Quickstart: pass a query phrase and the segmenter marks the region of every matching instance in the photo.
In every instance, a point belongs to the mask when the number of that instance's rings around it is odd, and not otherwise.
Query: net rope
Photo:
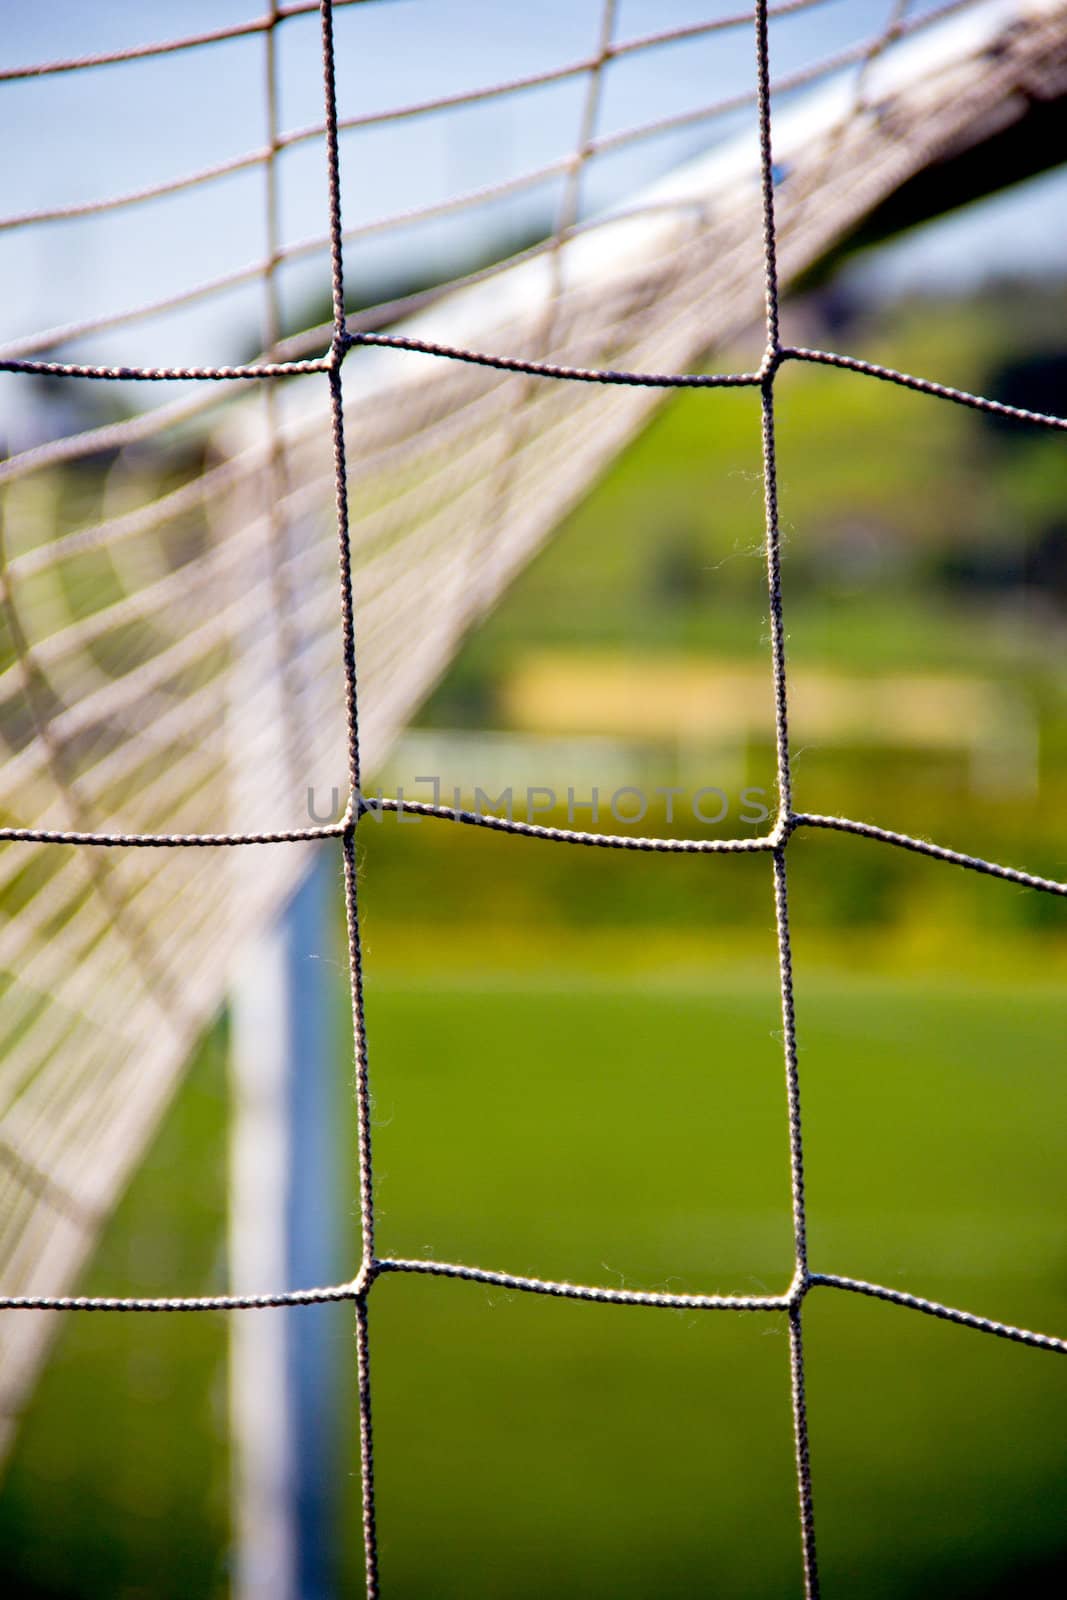
[[[355,1310],[367,1596],[379,1595],[368,1308],[374,1283],[385,1274],[421,1274],[603,1305],[784,1314],[788,1321],[794,1441],[805,1594],[819,1595],[805,1381],[803,1305],[816,1288],[858,1294],[1033,1348],[1067,1353],[1067,1341],[866,1281],[809,1268],[787,860],[799,830],[836,830],[1053,896],[1067,896],[1066,883],[867,822],[797,810],[793,801],[775,431],[775,381],[788,363],[814,363],[1045,429],[1064,431],[1067,421],[845,355],[782,343],[781,286],[894,188],[1010,96],[1061,93],[1067,53],[1067,7],[1058,0],[1028,0],[1003,30],[926,83],[876,84],[878,67],[904,39],[975,5],[965,0],[914,17],[896,0],[875,38],[771,85],[769,22],[829,2],[798,0],[617,42],[614,0],[604,0],[592,54],[539,74],[353,119],[338,117],[333,11],[365,0],[277,5],[262,19],[186,38],[0,72],[8,82],[124,63],[256,34],[264,36],[269,141],[264,149],[133,193],[0,219],[5,231],[133,206],[249,168],[263,169],[267,251],[264,261],[166,299],[11,342],[0,351],[0,371],[73,380],[206,383],[211,391],[25,450],[0,466],[0,483],[27,495],[48,468],[131,446],[207,414],[233,386],[263,385],[238,415],[226,449],[190,482],[43,543],[0,538],[0,606],[13,646],[0,672],[0,722],[8,748],[0,843],[31,848],[40,882],[0,940],[5,971],[23,959],[0,1110],[0,1266],[27,1288],[0,1296],[4,1311],[198,1312],[350,1301]],[[792,1198],[794,1276],[784,1292],[754,1295],[679,1294],[584,1285],[377,1252],[356,836],[368,813],[400,811],[554,843],[636,851],[769,855],[776,916]],[[662,391],[748,387],[758,391],[779,813],[766,834],[739,839],[639,837],[560,828],[454,807],[364,794],[364,777],[474,618],[487,608],[597,471],[638,428]],[[348,1283],[270,1293],[156,1298],[88,1297],[42,1291],[33,1277],[43,1253],[52,1282],[79,1267],[218,995],[218,948],[210,936],[215,849],[339,841],[343,863],[354,1042],[361,1265]],[[585,77],[579,137],[570,158],[473,195],[345,230],[341,205],[341,141],[346,131]],[[567,177],[553,235],[516,258],[465,275],[456,325],[531,354],[494,353],[479,339],[426,337],[423,322],[458,286],[419,292],[355,316],[345,313],[344,245],[381,229],[466,207],[558,174]],[[758,127],[759,251],[752,257],[749,216],[687,193],[657,193],[609,220],[580,217],[581,183],[590,160],[625,143],[754,105]],[[756,91],[607,136],[596,135],[601,79],[611,61],[754,23]],[[44,359],[42,353],[247,281],[262,284],[262,359],[229,366],[129,366]],[[255,793],[238,791],[237,814],[260,815],[274,783],[322,768],[343,728],[348,800],[342,817],[322,825],[176,829],[151,822],[216,806],[222,753],[217,698],[225,672],[242,683],[243,755],[256,770]],[[772,93],[813,83],[846,65],[858,67],[849,94],[784,192],[772,150]],[[320,11],[323,123],[288,134],[279,124],[274,36],[282,23]],[[320,239],[285,247],[278,221],[277,157],[311,138],[325,139],[330,230]],[[278,275],[287,260],[327,250],[333,321],[296,338],[283,339]],[[110,1064],[116,1024],[93,990],[133,968],[138,984],[121,1031],[134,1064],[146,1028],[165,1041],[140,1101]],[[749,316],[753,258],[761,268],[765,349],[757,371],[708,373],[684,369]],[[652,228],[654,253],[618,284],[584,279],[573,263],[604,231]],[[105,553],[131,579],[119,596],[74,618],[59,600],[61,565]],[[231,945],[271,917],[308,863],[299,848],[276,878],[238,868],[241,913],[226,930]],[[444,583],[451,609],[413,665],[402,660],[392,593],[403,571],[408,622]],[[163,572],[145,561],[144,544],[192,513],[209,515],[217,540]],[[596,402],[607,423],[574,473],[561,436],[593,415],[554,407],[584,386],[637,392]],[[462,297],[547,264],[547,287],[529,316],[505,301],[464,319]],[[327,484],[334,494],[338,564],[327,595],[318,540],[293,541]],[[342,704],[313,712],[310,686],[335,660],[339,602]],[[116,630],[137,625],[159,635],[109,670],[103,651]],[[151,930],[181,904],[183,984],[171,980],[172,953]],[[140,774],[137,827],[106,827],[132,774]],[[22,1395],[44,1345],[14,1336],[16,1394]],[[282,378],[328,389],[328,405],[286,406]],[[202,850],[205,867],[184,883],[150,862]],[[376,424],[382,381],[398,386],[405,423]],[[811,196],[830,184],[839,210],[811,236]],[[344,372],[354,353],[390,364],[363,386]],[[413,485],[395,467],[414,444],[433,471]],[[18,888],[28,865],[15,849],[2,858],[0,883]],[[58,1066],[76,1046],[84,1062],[75,1093]],[[874,150],[854,180],[854,138],[874,139]],[[377,691],[362,725],[356,669]],[[252,636],[243,658],[216,661],[238,633]],[[527,512],[532,483],[553,487],[536,517]],[[356,525],[350,501],[363,489],[373,503]],[[39,608],[52,620],[42,631],[25,621]],[[471,386],[484,370],[499,376],[488,390]],[[610,365],[603,352],[621,348],[630,360]],[[175,796],[174,750],[186,756]]]

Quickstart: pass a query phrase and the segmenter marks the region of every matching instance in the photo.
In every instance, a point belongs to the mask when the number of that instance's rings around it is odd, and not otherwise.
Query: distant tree
[[[1006,361],[989,373],[986,392],[1005,404],[1024,409],[1062,416],[1067,414],[1067,349],[1061,346]],[[1009,443],[1029,441],[1033,438],[1033,426],[991,413],[982,413],[983,419],[990,429]]]

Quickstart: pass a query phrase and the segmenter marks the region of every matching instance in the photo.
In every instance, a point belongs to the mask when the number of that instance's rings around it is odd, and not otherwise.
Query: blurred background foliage
[[[382,1250],[638,1287],[748,1291],[781,1288],[791,1273],[786,1126],[769,868],[761,858],[691,859],[563,849],[446,825],[366,821],[360,837]],[[794,365],[779,381],[779,443],[797,807],[863,818],[1061,878],[1067,767],[1063,648],[1067,603],[1067,464],[1061,439],[850,375]],[[392,1279],[378,1284],[372,1306],[384,1580],[391,1595],[783,1595],[799,1588],[785,1330],[779,1319],[637,1311],[535,1301],[469,1285]],[[1050,1331],[1067,1329],[1063,903],[852,838],[803,835],[789,852],[814,1263]],[[732,810],[713,831],[736,834],[743,786],[774,796],[757,402],[752,393],[721,391],[678,396],[579,508],[464,649],[381,775],[387,789],[433,772],[448,787],[601,786],[720,786]],[[899,1311],[821,1293],[807,1310],[815,1490],[827,1594],[985,1596],[1051,1592],[1067,1567],[1062,1515],[1064,1363]],[[220,1318],[69,1318],[62,1328],[0,1493],[0,1565],[6,1593],[51,1598],[225,1594],[230,1567],[225,1322]],[[1066,297],[1061,283],[995,283],[968,299],[866,300],[844,278],[788,305],[786,339],[831,346],[1029,407],[1067,411]],[[191,1294],[226,1288],[226,1042],[223,1022],[205,1045],[81,1287],[86,1293]],[[359,1522],[351,1315],[327,1310],[336,1365],[337,1592],[358,1593]],[[346,1276],[355,1260],[354,1144],[339,907],[337,962],[337,1141],[345,1156]],[[100,457],[52,481],[67,518],[99,504],[113,462]],[[746,685],[750,714],[689,716],[693,702],[736,703],[721,685]],[[683,806],[672,823],[657,800],[639,831],[702,831]],[[186,457],[143,467],[179,479],[199,470],[203,445],[190,438]],[[659,710],[627,722],[636,681]]]

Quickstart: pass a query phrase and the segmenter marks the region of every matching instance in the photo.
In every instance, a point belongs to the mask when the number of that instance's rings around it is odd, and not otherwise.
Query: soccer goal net
[[[891,817],[866,821],[804,812],[792,789],[775,439],[775,381],[788,363],[818,364],[1051,431],[1067,422],[842,353],[785,343],[778,318],[782,291],[866,228],[895,227],[952,204],[953,174],[979,151],[1010,149],[1008,171],[1036,171],[1056,158],[1049,130],[1067,95],[1067,5],[1061,0],[887,6],[873,35],[774,73],[774,28],[831,0],[789,0],[634,37],[621,33],[613,0],[589,8],[586,50],[511,78],[349,114],[338,112],[338,83],[374,67],[337,43],[342,14],[375,0],[275,4],[261,19],[192,36],[0,70],[0,93],[144,71],[164,56],[199,58],[236,44],[260,51],[261,145],[134,190],[28,209],[0,218],[0,231],[70,265],[48,281],[47,314],[0,346],[12,416],[23,392],[48,395],[49,428],[20,434],[0,469],[5,504],[0,529],[3,1052],[0,1079],[0,1425],[15,1425],[60,1314],[78,1311],[188,1311],[351,1301],[357,1324],[367,1593],[378,1594],[367,1307],[382,1274],[418,1272],[609,1304],[785,1314],[789,1329],[797,1477],[806,1592],[818,1592],[802,1334],[805,1297],[831,1288],[880,1298],[988,1334],[1064,1354],[1067,1341],[809,1266],[787,879],[788,846],[798,830],[833,829],[1054,896],[1067,884],[893,830]],[[355,837],[368,808],[396,809],[371,788],[391,743],[449,664],[461,640],[672,391],[749,387],[760,403],[778,811],[763,833],[741,839],[614,836],[423,804],[423,814],[572,847],[765,856],[776,905],[796,1272],[777,1292],[750,1296],[652,1293],[533,1279],[488,1267],[380,1257],[375,1245],[368,1059],[364,1025]],[[280,911],[324,839],[343,861],[355,1037],[362,1256],[348,1282],[256,1295],[142,1301],[74,1298],[75,1280],[169,1100],[196,1041],[222,1004],[236,953]],[[580,111],[562,150],[492,185],[348,220],[350,137],[399,138],[412,122],[577,84]],[[190,233],[166,291],[134,294],[123,276],[116,302],[75,315],[78,262],[51,252],[63,228],[78,217],[145,232],[176,195],[221,191],[238,176],[257,183],[259,257],[198,277],[215,257]],[[350,293],[365,251],[533,193],[552,195],[552,223],[519,243],[403,281],[385,297]],[[604,127],[606,88],[623,65],[668,85],[681,55],[711,39],[745,43],[746,76],[724,97]],[[325,88],[313,122],[288,124],[277,63],[283,30],[317,12],[321,38],[303,78]],[[183,340],[233,352],[233,295],[254,297],[259,334],[246,359],[187,361]],[[284,176],[313,172],[324,199],[320,232],[292,237]],[[669,171],[611,163],[667,139],[676,157]],[[715,357],[757,327],[748,370],[718,371]],[[340,796],[335,818],[309,818],[307,793]],[[315,326],[293,310],[307,284],[322,298]]]

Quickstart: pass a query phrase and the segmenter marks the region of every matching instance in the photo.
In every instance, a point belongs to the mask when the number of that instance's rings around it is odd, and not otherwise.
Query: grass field
[[[453,961],[415,981],[372,959],[369,996],[382,1250],[635,1287],[752,1291],[782,1287],[790,1275],[787,1152],[775,978],[771,956],[732,965],[692,944],[688,966],[645,979],[609,972],[593,940],[585,974],[542,964],[485,978]],[[393,1595],[782,1595],[798,1589],[786,1343],[781,1317],[644,1311],[546,1302],[457,1283],[385,1279],[374,1291],[373,1321],[383,1573]],[[1067,1141],[1061,1061],[1066,1005],[1050,984],[856,978],[805,964],[800,946],[800,1003],[813,1263],[1045,1329],[1067,1324],[1067,1245],[1058,1200]],[[827,1593],[873,1595],[1022,1593],[1067,1554],[1061,1521],[1063,1365],[1055,1357],[1002,1344],[895,1309],[821,1291],[808,1309],[813,1450]],[[226,1574],[224,1334],[219,1318],[69,1321],[22,1438],[4,1497],[0,1539],[12,1592],[45,1595],[222,1593]],[[89,1288],[122,1292],[217,1286],[222,1262],[222,1116],[218,1053],[209,1051],[111,1230]],[[339,1514],[354,1589],[357,1469],[350,1427],[338,1466]],[[340,1390],[351,1392],[351,1313],[328,1311]]]
[[[1018,581],[1026,555],[1047,525],[1060,521],[1067,492],[1067,463],[1058,439],[1037,430],[995,428],[974,412],[829,369],[787,365],[775,390],[786,612],[791,663],[857,673],[904,668],[959,668],[1011,679],[1046,674],[1053,663],[1043,645],[1050,613],[1041,603],[1022,611],[1003,590],[1003,580]],[[635,654],[685,650],[766,661],[767,638],[758,396],[738,389],[672,398],[567,522],[466,647],[429,709],[443,725],[484,714],[504,666],[528,647],[619,648]],[[1061,344],[1064,292],[1007,289],[1002,297],[875,308],[846,328],[813,328],[795,304],[787,309],[787,338],[819,343],[989,395],[1003,389],[1002,366]],[[958,583],[960,559],[993,562],[1002,583]],[[718,371],[745,365],[725,351],[715,359]]]
[[[791,1274],[787,1129],[768,862],[558,849],[437,823],[405,828],[366,821],[360,835],[380,1251],[630,1287],[752,1292],[784,1288]],[[388,1277],[374,1287],[372,1328],[383,1582],[390,1597],[775,1596],[800,1593],[785,1329],[780,1316],[636,1310],[546,1301],[449,1281]],[[1064,903],[859,840],[796,835],[790,853],[812,1264],[1053,1333],[1067,1330],[1067,1235],[1062,1202],[1067,1135]],[[1026,554],[1063,522],[1064,458],[1054,439],[1002,441],[970,413],[833,373],[792,370],[782,375],[779,424],[790,661],[815,674],[946,673],[1009,688],[1037,733],[1036,785],[990,795],[957,753],[827,741],[795,726],[796,805],[863,817],[1062,879],[1067,740],[1062,691],[1062,603],[1019,580]],[[827,1596],[982,1598],[1055,1592],[1067,1571],[1062,1505],[1067,1362],[888,1306],[821,1290],[805,1308],[819,1549]],[[226,1325],[222,1317],[71,1317],[64,1323],[0,1493],[0,1588],[34,1600],[209,1596],[229,1593]],[[506,683],[532,651],[677,658],[768,664],[756,410],[752,395],[687,396],[666,408],[467,645],[423,716],[441,728],[506,729]],[[190,1294],[226,1290],[226,1039],[223,1024],[208,1039],[80,1287],[84,1293]],[[992,392],[1011,324],[1034,319],[1034,348],[1063,322],[1053,295],[1020,303],[903,308],[830,342],[946,381]],[[339,1593],[361,1592],[352,1313],[337,1307],[276,1314],[327,1322],[336,1376]],[[339,1278],[356,1266],[355,1151],[341,938],[337,939],[337,1135],[347,1180],[335,1201],[349,1228]],[[770,728],[743,753],[749,783],[771,783]],[[981,584],[952,574],[960,554],[988,562]]]

